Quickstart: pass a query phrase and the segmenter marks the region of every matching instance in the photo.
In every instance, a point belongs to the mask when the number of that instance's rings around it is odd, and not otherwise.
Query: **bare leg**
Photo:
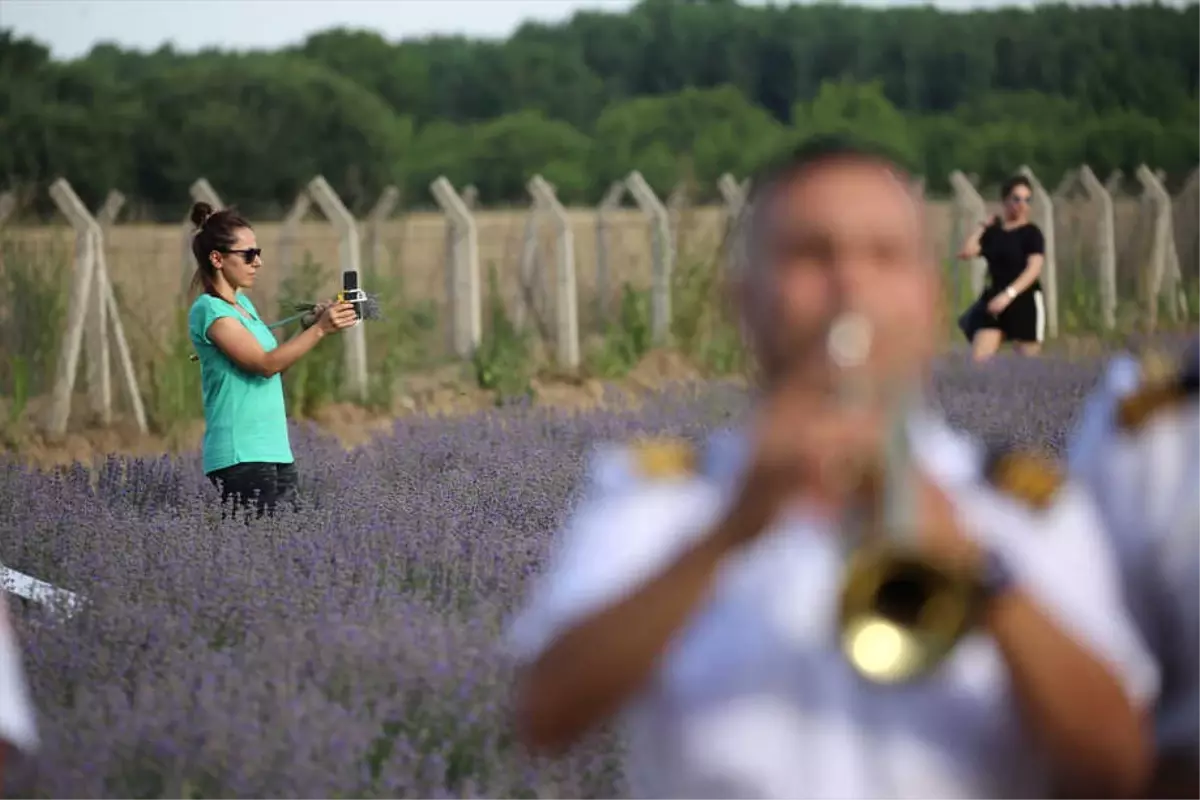
[[[1042,346],[1040,342],[1018,342],[1014,344],[1016,349],[1022,356],[1035,357],[1040,355]]]
[[[989,359],[997,353],[1003,341],[1003,333],[999,329],[979,329],[975,334],[972,343],[972,357],[978,363]]]

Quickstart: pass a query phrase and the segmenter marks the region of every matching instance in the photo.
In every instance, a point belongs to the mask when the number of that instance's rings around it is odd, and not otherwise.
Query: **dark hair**
[[[251,225],[232,208],[215,211],[209,203],[201,201],[193,205],[189,218],[196,228],[192,241],[192,252],[197,264],[196,270],[192,278],[190,288],[193,292],[202,286],[205,293],[216,296],[216,271],[209,257],[213,251],[221,253],[227,252],[236,242],[237,233],[240,229],[251,228]]]
[[[1015,175],[1006,180],[1002,185],[1000,196],[1002,200],[1007,198],[1017,186],[1023,186],[1032,193],[1033,189],[1031,182],[1028,178],[1023,175]]]

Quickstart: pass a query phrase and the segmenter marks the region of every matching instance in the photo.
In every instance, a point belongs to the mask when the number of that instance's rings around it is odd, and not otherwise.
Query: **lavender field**
[[[51,476],[0,461],[0,560],[91,598],[88,610],[64,623],[33,607],[15,607],[45,744],[36,771],[22,777],[29,795],[48,797],[333,797],[622,796],[619,738],[602,734],[561,761],[543,762],[526,757],[511,738],[508,709],[511,671],[497,639],[576,497],[589,445],[651,431],[693,437],[736,423],[747,399],[736,387],[715,385],[670,390],[636,411],[614,410],[571,416],[544,409],[513,408],[457,419],[412,418],[397,422],[391,436],[349,453],[306,428],[293,432],[306,507],[259,525],[223,520],[196,455],[178,460],[111,460],[95,475],[79,467]],[[1066,430],[1099,373],[1099,362],[998,360],[980,369],[955,358],[938,365],[935,398],[953,423],[981,435],[1061,451]]]

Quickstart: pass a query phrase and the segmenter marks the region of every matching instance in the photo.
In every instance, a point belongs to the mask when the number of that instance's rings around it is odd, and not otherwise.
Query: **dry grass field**
[[[117,224],[108,231],[106,239],[108,269],[121,297],[131,337],[162,337],[181,301],[181,288],[192,267],[184,262],[184,226],[180,225]],[[379,227],[383,273],[403,277],[406,301],[432,301],[444,312],[446,224],[440,213],[420,212],[396,216]],[[482,284],[486,291],[488,269],[495,268],[508,305],[514,304],[528,212],[521,210],[483,210],[476,213]],[[1093,229],[1097,210],[1085,203],[1059,203],[1056,222],[1060,297],[1093,283],[1096,260]],[[648,285],[651,267],[649,226],[637,210],[622,209],[609,216],[607,246],[611,293],[615,296],[624,281],[640,287]],[[1119,290],[1122,297],[1135,295],[1149,249],[1150,219],[1134,198],[1116,202]],[[590,209],[569,209],[574,237],[581,327],[594,330],[601,299],[596,296],[597,254],[596,213]],[[727,217],[720,207],[697,207],[680,211],[675,234],[679,261],[713,258],[720,250]],[[338,272],[338,239],[334,228],[314,213],[297,228],[297,237],[290,250],[297,261],[307,256],[325,268],[330,293],[335,290]],[[281,223],[256,220],[256,232],[266,266],[251,297],[272,317],[280,283]],[[4,236],[42,252],[70,253],[72,233],[65,225],[5,228]],[[548,220],[540,226],[537,313],[552,317],[551,293],[554,262],[554,239]],[[950,202],[932,201],[929,219],[936,250],[949,260],[958,244],[955,214]],[[1194,270],[1198,260],[1196,211],[1177,208],[1176,239],[1181,262]],[[363,263],[369,265],[373,249],[365,224],[361,226]]]

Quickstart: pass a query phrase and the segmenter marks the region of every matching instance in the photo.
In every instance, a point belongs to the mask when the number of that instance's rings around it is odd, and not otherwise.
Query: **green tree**
[[[153,123],[139,126],[125,147],[134,151],[143,191],[157,203],[169,204],[172,198],[185,198],[188,184],[203,174],[227,196],[248,207],[282,209],[314,175],[324,174],[352,210],[363,212],[386,184],[403,179],[404,158],[412,138],[411,121],[396,115],[378,96],[351,81],[309,61],[297,58],[252,55],[192,61],[144,81],[140,88],[146,105],[154,110]]]
[[[1046,181],[1086,160],[1101,170],[1147,162],[1178,176],[1195,166],[1197,146],[1200,5],[1045,6],[948,13],[932,8],[885,8],[836,4],[744,5],[728,0],[645,0],[625,13],[580,12],[562,24],[525,23],[507,40],[478,41],[450,35],[393,43],[370,31],[335,29],[315,34],[300,45],[272,53],[178,52],[167,45],[147,54],[99,44],[85,58],[56,63],[42,44],[0,32],[0,188],[17,189],[51,211],[44,189],[58,175],[67,176],[91,205],[113,187],[164,219],[179,219],[189,183],[202,174],[251,214],[279,214],[311,176],[324,173],[356,212],[366,210],[386,183],[404,183],[409,203],[428,203],[428,183],[439,175],[480,186],[486,203],[527,202],[523,184],[534,170],[558,184],[564,200],[596,199],[610,182],[638,168],[660,193],[686,175],[710,192],[719,173],[747,174],[784,141],[843,130],[884,143],[910,160],[935,192],[955,167],[996,180],[1021,162],[1033,166]]]
[[[673,95],[640,98],[617,104],[605,110],[596,125],[591,173],[594,177],[593,192],[600,195],[611,181],[625,177],[633,169],[639,170],[655,190],[665,194],[691,170],[700,185],[711,187],[722,172],[729,171],[739,174],[750,172],[780,145],[785,129],[761,109],[754,107],[733,86],[705,90],[688,89]]]
[[[310,36],[295,52],[351,80],[374,93],[400,114],[424,121],[431,118],[432,106],[431,100],[430,63],[418,49],[393,46],[377,33],[338,28]]]
[[[884,147],[906,162],[911,169],[919,162],[917,140],[905,115],[894,107],[884,94],[882,82],[858,83],[847,80],[823,83],[815,98],[810,103],[799,103],[793,108],[794,136],[798,139],[834,134],[851,134]]]
[[[529,202],[525,185],[533,174],[538,173],[557,188],[560,198],[565,201],[581,201],[586,185],[586,178],[583,168],[590,144],[588,138],[565,123],[548,119],[539,111],[527,111],[505,116],[476,127],[473,133],[467,162],[469,173],[483,198],[516,201],[523,204]]]

